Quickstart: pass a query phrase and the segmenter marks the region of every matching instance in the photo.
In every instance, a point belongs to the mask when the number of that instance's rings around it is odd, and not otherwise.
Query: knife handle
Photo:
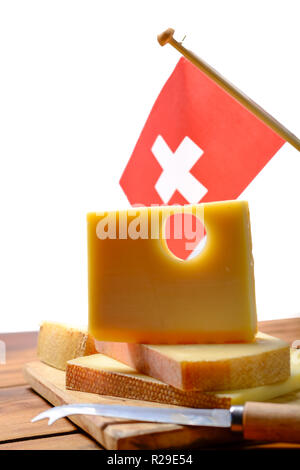
[[[243,434],[245,439],[279,442],[289,442],[300,443],[300,405],[292,405],[271,403],[247,402],[244,407],[243,418]]]

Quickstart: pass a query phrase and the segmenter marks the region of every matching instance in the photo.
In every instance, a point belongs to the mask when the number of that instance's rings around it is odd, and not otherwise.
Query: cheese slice
[[[139,373],[133,369],[113,359],[101,354],[97,354],[86,357],[80,357],[74,360],[68,361],[66,371],[66,388],[71,390],[125,398],[183,406],[199,408],[229,408],[231,399],[227,397],[220,397],[204,392],[185,392],[165,384],[155,379]]]
[[[45,363],[58,369],[65,370],[67,361],[74,358],[91,354],[95,354],[96,352],[94,339],[90,336],[85,328],[75,328],[67,325],[54,322],[43,322],[40,327],[38,339],[38,357]]]
[[[300,390],[300,351],[291,349],[291,376],[286,380],[270,385],[246,389],[231,391],[224,391],[217,394],[218,397],[223,398],[230,398],[231,402],[231,405],[241,405],[249,401],[264,401],[273,400],[282,396],[286,396],[286,402],[290,401],[288,395],[297,390]],[[299,397],[299,405],[300,403],[300,395]]]
[[[260,386],[286,380],[290,374],[290,356],[288,343],[280,339],[258,332],[254,342],[248,343],[217,344],[175,345],[145,345],[128,343],[108,342],[102,342],[96,341],[96,349],[100,352],[122,362],[144,374],[149,375],[177,388],[184,390],[200,390],[205,391],[230,390]]]
[[[247,201],[227,201],[187,206],[171,206],[144,208],[98,214],[93,212],[87,215],[88,229],[89,314],[89,331],[97,340],[157,344],[177,344],[243,342],[253,341],[257,327],[253,264],[249,213]],[[203,251],[196,257],[183,261],[175,257],[167,248],[165,226],[171,215],[184,213],[198,218],[206,230],[206,241]],[[177,235],[180,239],[180,227],[176,227]]]
[[[75,359],[67,362],[66,379],[66,388],[78,391],[146,401],[150,401],[175,405],[199,408],[228,408],[232,405],[242,405],[248,401],[266,401],[290,394],[295,391],[300,389],[300,352],[291,350],[291,374],[288,379],[274,384],[234,391],[212,392],[182,391],[157,380],[142,374],[127,366],[117,361],[100,354]]]

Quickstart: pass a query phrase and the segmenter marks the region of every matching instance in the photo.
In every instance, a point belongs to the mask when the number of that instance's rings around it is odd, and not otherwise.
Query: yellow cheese
[[[66,388],[83,392],[94,393],[131,399],[156,402],[198,408],[229,408],[231,399],[226,397],[220,397],[204,392],[185,392],[170,386],[150,377],[140,374],[133,369],[115,360],[101,354],[98,354],[86,357],[81,357],[67,362],[66,377]]]
[[[68,389],[91,393],[148,401],[198,408],[228,408],[232,405],[241,405],[248,401],[266,401],[271,400],[276,401],[277,397],[285,396],[300,389],[300,352],[291,351],[291,376],[287,379],[275,384],[241,390],[222,392],[200,392],[196,391],[184,392],[138,372],[131,368],[117,361],[100,354],[79,358],[68,362],[66,373],[66,385]]]
[[[97,340],[131,342],[152,344],[249,342],[253,341],[257,328],[253,265],[248,204],[242,201],[228,201],[188,206],[143,208],[99,214],[91,213],[87,215],[88,227],[89,305],[89,331]],[[167,248],[165,228],[169,215],[178,213],[191,214],[199,219],[206,229],[207,238],[203,251],[192,259],[183,261],[175,257]]]
[[[241,405],[249,401],[263,401],[272,400],[278,397],[289,394],[297,390],[300,390],[300,351],[291,350],[291,376],[286,380],[270,385],[246,389],[231,391],[224,391],[217,394],[218,397],[223,398],[230,398],[232,405]],[[288,397],[286,397],[286,401],[288,402]],[[299,405],[300,403],[300,397],[299,399]]]
[[[288,378],[290,373],[290,361],[289,346],[285,341],[262,333],[258,333],[254,342],[248,343],[218,344],[174,345],[145,345],[128,343],[108,342],[102,342],[96,341],[96,347],[99,352],[114,358],[143,373],[149,375],[177,388],[184,390],[192,390],[213,391],[230,389],[230,390],[253,387],[274,383]]]
[[[86,329],[82,328],[75,328],[62,324],[54,322],[43,322],[40,328],[38,339],[38,357],[45,363],[58,369],[65,370],[67,361],[79,356],[83,356],[96,353],[94,340],[88,333]]]

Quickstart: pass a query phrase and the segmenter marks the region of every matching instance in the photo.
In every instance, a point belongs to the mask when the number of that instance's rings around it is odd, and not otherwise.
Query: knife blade
[[[136,421],[144,421],[160,423],[167,423],[183,425],[228,428],[236,432],[243,432],[244,438],[254,440],[278,442],[293,442],[300,443],[300,405],[294,405],[258,402],[248,402],[243,406],[233,406],[229,409],[201,409],[181,407],[160,407],[105,404],[69,404],[51,408],[33,418],[32,423],[49,417],[48,425],[61,418],[78,414],[128,419]]]
[[[198,426],[231,427],[231,411],[226,409],[200,409],[180,407],[173,408],[153,407],[131,406],[126,405],[86,404],[71,405],[64,405],[52,408],[38,415],[32,419],[32,423],[49,417],[49,425],[53,424],[57,419],[77,414],[89,415],[130,419],[137,421],[143,421]]]

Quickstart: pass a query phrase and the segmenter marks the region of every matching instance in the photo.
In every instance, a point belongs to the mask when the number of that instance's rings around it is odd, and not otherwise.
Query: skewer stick
[[[208,64],[192,52],[184,47],[181,42],[176,41],[173,36],[174,34],[174,29],[170,28],[157,36],[159,44],[162,46],[169,43],[171,45],[216,83],[238,101],[246,108],[271,128],[286,141],[300,151],[300,140],[292,133],[274,118],[236,87],[232,84]]]

